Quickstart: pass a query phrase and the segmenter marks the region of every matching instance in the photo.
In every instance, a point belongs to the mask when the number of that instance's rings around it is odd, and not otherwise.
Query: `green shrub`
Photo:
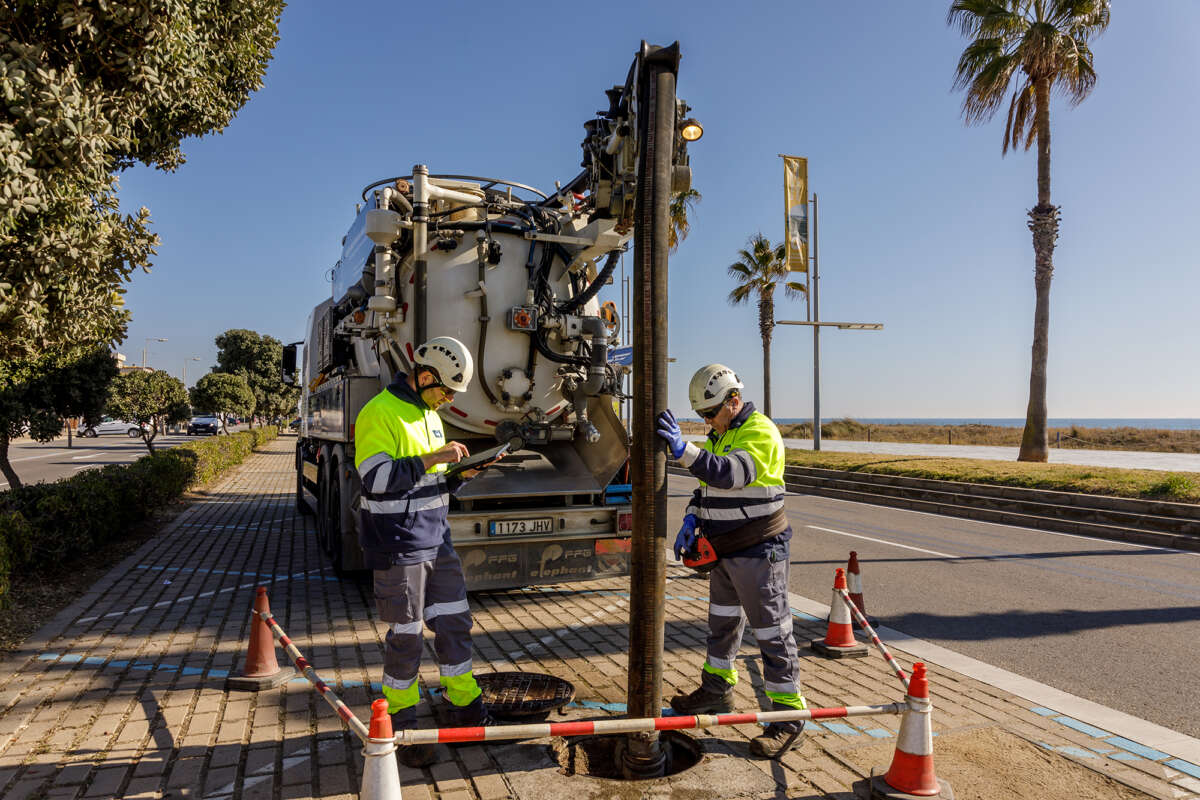
[[[128,465],[109,465],[98,469],[84,471],[52,483],[39,483],[0,493],[0,607],[6,604],[11,572],[18,569],[28,573],[69,562],[120,538],[138,523],[191,488],[208,483],[233,466],[242,462],[254,449],[278,437],[278,430],[271,426],[188,443],[145,456]]]
[[[1190,498],[1196,494],[1197,488],[1192,480],[1183,475],[1171,473],[1165,479],[1152,485],[1145,490],[1144,495],[1151,497],[1156,497],[1185,500]]]

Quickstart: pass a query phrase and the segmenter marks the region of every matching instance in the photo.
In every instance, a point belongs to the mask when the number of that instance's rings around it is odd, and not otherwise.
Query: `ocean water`
[[[1073,426],[1092,428],[1111,428],[1128,427],[1150,429],[1183,430],[1200,429],[1200,418],[1049,418],[1048,427],[1068,427]],[[943,426],[978,424],[1005,427],[1023,427],[1025,422],[1024,418],[853,418],[858,422],[865,424],[913,424]],[[776,418],[775,423],[788,424],[811,422],[811,418]],[[833,422],[841,418],[822,418],[823,423]]]

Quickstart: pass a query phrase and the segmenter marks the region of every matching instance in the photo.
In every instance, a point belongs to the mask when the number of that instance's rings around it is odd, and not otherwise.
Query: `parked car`
[[[147,431],[148,428],[137,423],[114,419],[110,417],[104,417],[100,423],[95,426],[84,429],[80,434],[82,437],[93,438],[102,434],[117,434],[124,433],[132,438],[141,437],[144,427]]]
[[[188,426],[187,435],[217,435],[221,433],[221,422],[217,417],[208,415],[193,417]]]

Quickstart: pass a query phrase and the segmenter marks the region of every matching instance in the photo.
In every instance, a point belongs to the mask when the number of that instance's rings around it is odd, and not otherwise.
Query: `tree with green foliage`
[[[1046,402],[1050,287],[1053,273],[1053,254],[1059,231],[1060,208],[1051,203],[1050,178],[1050,95],[1058,90],[1075,106],[1087,97],[1097,81],[1089,39],[1107,29],[1110,16],[1109,0],[954,0],[949,10],[948,23],[958,25],[963,35],[971,39],[957,65],[954,87],[966,91],[962,112],[968,125],[989,121],[1002,106],[1014,82],[1004,132],[1002,154],[1023,144],[1025,151],[1037,142],[1037,204],[1028,213],[1035,258],[1035,311],[1029,396],[1026,421],[1018,461],[1046,462],[1048,457]]]
[[[160,428],[166,425],[186,421],[189,417],[189,397],[182,381],[161,370],[149,371],[134,371],[117,377],[112,383],[107,406],[108,413],[116,418],[140,424],[142,428],[142,438],[150,453],[154,452],[153,442]]]
[[[247,329],[231,329],[216,337],[215,342],[218,348],[217,365],[213,371],[238,375],[245,378],[254,396],[256,413],[261,416],[271,417],[280,414],[295,405],[298,391],[283,382],[281,372],[283,346],[279,339]]]
[[[689,217],[694,208],[702,199],[701,193],[692,187],[684,191],[672,194],[669,205],[669,214],[670,226],[668,230],[669,250],[672,253],[676,251],[679,245],[688,235],[690,231],[690,222]]]
[[[130,317],[121,300],[124,285],[136,269],[148,269],[158,238],[149,230],[149,211],[120,212],[115,172],[138,163],[169,171],[183,163],[182,140],[223,130],[262,82],[275,43],[283,0],[224,0],[220,3],[138,0],[80,3],[73,0],[9,0],[0,4],[0,235],[0,360],[30,357],[62,345],[117,342],[123,337]]]
[[[10,487],[17,488],[22,484],[8,457],[10,441],[26,433],[37,442],[48,442],[61,434],[65,417],[81,417],[86,424],[97,424],[103,412],[110,384],[118,373],[114,357],[103,346],[52,352],[28,359],[12,359],[0,361],[0,470]]]
[[[784,288],[785,294],[788,298],[803,296],[808,288],[804,284],[787,280],[789,271],[786,261],[786,244],[773,245],[762,233],[757,233],[748,242],[748,248],[738,251],[739,260],[728,267],[728,274],[739,283],[728,295],[729,302],[734,305],[740,305],[755,296],[758,304],[760,335],[762,340],[764,381],[763,412],[766,416],[771,417],[771,375],[770,352],[775,322],[774,316],[775,290],[781,284]]]
[[[255,398],[245,378],[240,375],[213,372],[203,376],[191,391],[191,403],[194,409],[219,415],[222,421],[222,429],[226,431],[225,419],[229,414],[248,419],[255,410]]]

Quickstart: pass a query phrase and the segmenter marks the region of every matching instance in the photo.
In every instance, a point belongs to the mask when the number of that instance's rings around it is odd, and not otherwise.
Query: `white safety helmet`
[[[435,371],[442,385],[457,393],[465,392],[473,376],[473,360],[469,351],[463,343],[452,337],[440,336],[431,339],[417,347],[414,360],[416,364],[427,367]]]
[[[744,385],[733,370],[721,364],[711,364],[703,367],[694,374],[689,385],[689,400],[693,410],[698,412],[713,408],[726,400],[730,391],[743,389]]]

